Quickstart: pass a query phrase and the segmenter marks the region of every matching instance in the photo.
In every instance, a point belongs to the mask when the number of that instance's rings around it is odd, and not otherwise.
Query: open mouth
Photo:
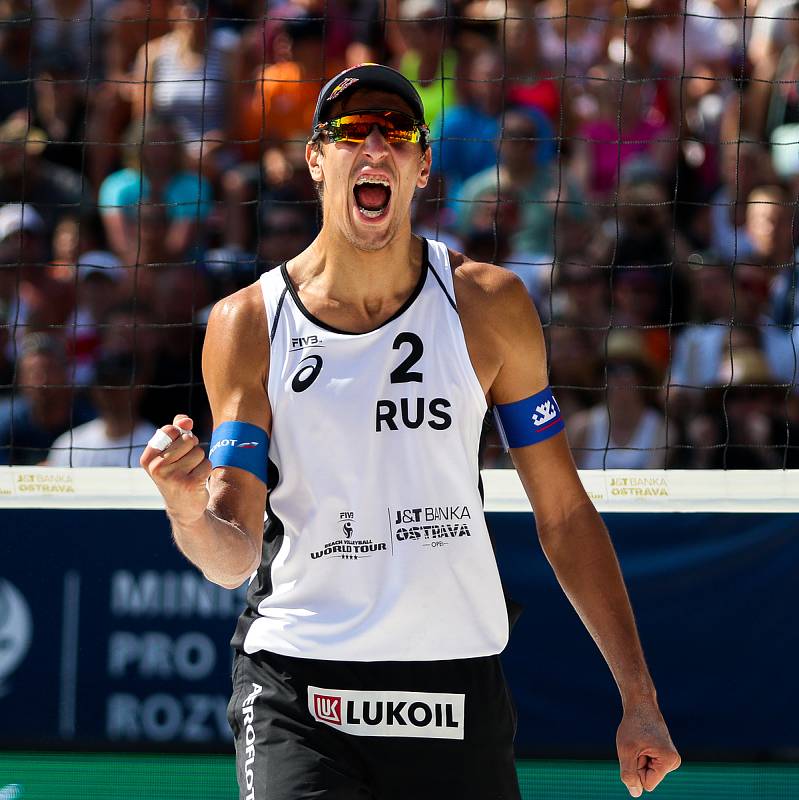
[[[358,178],[354,187],[353,192],[358,209],[366,218],[375,219],[383,215],[389,206],[391,195],[391,190],[388,180],[379,176],[366,175]]]

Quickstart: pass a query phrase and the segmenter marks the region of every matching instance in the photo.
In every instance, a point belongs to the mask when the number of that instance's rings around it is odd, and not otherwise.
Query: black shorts
[[[516,718],[498,656],[438,662],[337,662],[302,659],[261,652],[251,656],[236,654],[233,672],[233,692],[227,714],[235,739],[239,800],[516,800],[520,800],[513,750]]]

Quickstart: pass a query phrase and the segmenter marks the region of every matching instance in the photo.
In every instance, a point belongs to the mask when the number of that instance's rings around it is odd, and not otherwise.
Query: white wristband
[[[152,447],[162,452],[172,443],[173,439],[166,433],[163,430],[159,429],[156,431],[148,442],[148,446]]]

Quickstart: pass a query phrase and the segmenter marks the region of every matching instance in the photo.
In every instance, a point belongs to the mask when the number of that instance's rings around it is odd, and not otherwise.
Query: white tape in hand
[[[148,446],[152,447],[162,452],[172,443],[173,439],[166,433],[163,430],[159,429],[156,431],[148,442]]]

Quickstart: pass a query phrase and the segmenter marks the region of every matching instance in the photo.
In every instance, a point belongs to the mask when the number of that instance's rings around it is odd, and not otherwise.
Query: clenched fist
[[[177,414],[171,424],[159,429],[142,454],[140,464],[148,473],[164,498],[167,510],[171,517],[190,522],[204,515],[209,498],[206,482],[212,471],[212,467],[192,430],[193,420],[185,415]],[[158,449],[159,433],[164,433],[164,444],[167,436],[170,441],[163,450]]]

